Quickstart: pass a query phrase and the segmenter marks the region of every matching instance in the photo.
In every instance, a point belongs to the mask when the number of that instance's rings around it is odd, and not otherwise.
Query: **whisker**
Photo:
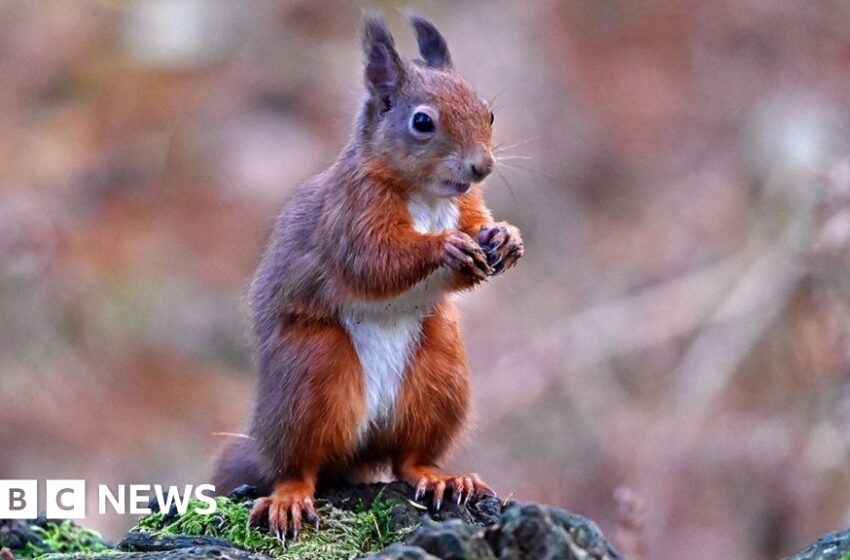
[[[229,437],[234,438],[247,439],[251,440],[255,437],[245,434],[229,432],[212,432],[211,435],[219,437]]]
[[[500,143],[493,147],[493,152],[504,151],[521,146],[540,139],[540,135],[533,137],[505,146],[504,142]]]
[[[515,194],[509,182],[502,172],[496,171],[496,173],[506,187],[510,194],[513,202],[516,206],[518,203]]]
[[[516,160],[516,159],[525,160],[531,160],[534,158],[530,156],[522,156],[518,155],[516,156],[510,155],[512,156],[500,156],[496,157],[497,161]]]
[[[507,88],[503,88],[498,92],[493,96],[493,97],[488,100],[488,104],[493,112],[497,110],[495,103],[505,90]]]
[[[550,173],[536,169],[534,169],[519,165],[515,164],[504,163],[503,166],[509,168],[521,170],[531,173],[533,173],[551,180],[557,181],[559,179]]]

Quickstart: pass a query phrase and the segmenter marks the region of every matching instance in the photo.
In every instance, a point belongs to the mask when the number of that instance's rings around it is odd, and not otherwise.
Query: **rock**
[[[574,542],[580,549],[589,553],[592,558],[600,559],[609,558],[616,560],[620,557],[603,535],[600,529],[595,523],[584,517],[559,508],[543,506],[547,508],[552,518],[568,531]]]
[[[826,534],[808,548],[794,556],[787,560],[842,560],[850,556],[850,529],[842,531]]]
[[[602,536],[596,525],[582,517],[557,508],[553,508],[536,504],[517,504],[505,510],[498,524],[488,530],[487,537],[499,559],[508,560],[534,559],[543,560],[563,559],[567,560],[591,558],[596,560],[619,559],[618,555]]]
[[[5,547],[12,550],[20,549],[28,544],[32,544],[39,548],[44,547],[41,539],[26,521],[18,520],[0,520],[0,547]],[[33,525],[37,525],[34,521]]]
[[[413,495],[413,489],[408,483],[398,481],[385,484],[356,484],[320,489],[316,496],[318,500],[325,500],[335,507],[349,511],[371,507],[375,500],[379,498],[396,501],[403,504],[409,501]]]
[[[208,536],[192,536],[180,535],[176,536],[162,535],[156,535],[149,533],[130,531],[116,547],[124,551],[135,551],[146,552],[163,551],[202,546],[230,547],[234,546],[230,542],[223,538]]]
[[[477,511],[470,514],[479,519],[485,512],[493,516],[496,522],[488,525],[467,523],[460,519],[452,519],[441,522],[426,521],[421,527],[405,540],[405,546],[390,547],[375,557],[386,560],[412,558],[435,558],[446,560],[618,560],[620,556],[606,540],[597,526],[585,518],[562,509],[539,505],[514,503],[501,512],[501,502],[490,497],[489,501],[479,500]]]
[[[620,558],[593,522],[565,510],[536,504],[505,503],[492,496],[473,497],[465,506],[447,500],[440,512],[412,501],[413,487],[401,481],[388,484],[364,484],[323,490],[318,493],[316,503],[322,514],[322,527],[318,534],[306,529],[299,541],[289,542],[286,548],[274,538],[246,526],[251,503],[256,496],[256,489],[247,486],[239,488],[219,504],[219,510],[212,516],[199,515],[192,510],[180,515],[175,509],[146,516],[117,546],[106,550],[95,534],[65,522],[56,522],[40,519],[29,522],[0,522],[0,546],[10,546],[12,554],[30,544],[38,543],[41,550],[55,553],[50,560],[92,559],[113,560],[147,559],[151,560],[211,558],[242,560],[267,560],[274,557],[290,560],[345,559],[386,546],[381,552],[364,557],[376,560],[615,560]],[[55,535],[57,530],[65,531],[69,538],[61,540],[46,535]],[[88,548],[74,548],[76,542]]]
[[[213,546],[201,546],[199,547],[153,552],[133,552],[119,553],[111,552],[100,555],[82,554],[52,555],[49,560],[93,560],[97,559],[108,560],[194,560],[212,558],[223,560],[273,560],[271,557],[234,548]]]
[[[618,554],[592,521],[563,509],[531,503],[503,503],[498,498],[487,496],[473,498],[467,506],[446,503],[440,512],[411,501],[412,489],[407,483],[396,482],[389,484],[365,484],[320,491],[316,501],[334,515],[326,517],[324,529],[325,543],[337,544],[337,535],[326,531],[347,518],[360,518],[361,528],[376,527],[361,541],[355,541],[354,552],[332,558],[350,558],[362,550],[375,550],[377,542],[394,543],[377,553],[362,558],[376,560],[620,560]],[[273,560],[273,554],[292,560],[326,558],[324,547],[302,556],[297,543],[284,549],[276,540],[269,546],[243,545],[254,550],[246,550],[219,536],[159,534],[155,525],[128,533],[116,548],[105,549],[97,535],[68,522],[47,520],[42,516],[32,521],[0,520],[0,560],[13,560],[16,552],[32,545],[51,554],[50,560],[171,560],[213,558],[224,560]],[[850,529],[825,535],[805,550],[785,560],[844,560],[850,557],[850,533]],[[206,522],[216,535],[225,534],[238,543],[240,533],[226,532],[229,528],[240,527],[244,532],[250,501],[256,498],[256,489],[245,485],[232,492],[230,509],[241,513],[240,524],[225,516],[223,508]],[[183,518],[174,510],[154,518],[164,523],[193,521],[185,526],[192,528],[199,518]],[[84,546],[90,549],[63,552],[74,546]],[[260,539],[267,544],[268,538],[260,534]],[[346,524],[344,531],[354,530]]]
[[[479,520],[482,525],[487,526],[495,524],[498,520],[503,510],[503,503],[496,497],[485,496],[478,499],[473,499],[468,506],[472,512],[474,517]]]
[[[496,560],[496,556],[484,537],[484,529],[464,523],[461,519],[454,519],[440,523],[427,523],[422,526],[407,540],[407,544],[417,547],[443,560]]]
[[[397,528],[409,527],[418,523],[426,512],[430,519],[437,521],[453,519],[461,519],[468,524],[478,526],[485,526],[495,522],[502,509],[502,504],[497,498],[489,496],[477,496],[472,498],[466,506],[459,506],[451,500],[446,500],[439,511],[411,501],[415,489],[406,482],[397,481],[386,484],[358,484],[318,491],[317,499],[325,500],[335,507],[349,511],[371,507],[374,501],[379,498],[394,501],[398,503],[392,514],[397,521]]]
[[[237,502],[247,501],[251,500],[252,501],[258,497],[258,490],[256,486],[247,484],[243,484],[232,490],[228,495],[229,498]]]
[[[70,548],[81,551],[98,552],[109,548],[109,544],[103,541],[98,534],[80,527],[70,521],[48,520],[41,514],[36,520],[0,520],[0,548],[7,548],[10,552],[5,556],[14,555],[20,556],[19,551],[23,551],[23,555],[29,557],[39,551],[44,554],[58,552],[64,552]]]
[[[419,523],[422,516],[422,512],[413,509],[405,504],[396,504],[390,512],[389,529],[394,532],[398,532],[407,528],[414,527]]]
[[[402,545],[393,545],[374,555],[369,557],[369,560],[440,560],[440,558],[433,556],[429,554],[419,547]]]

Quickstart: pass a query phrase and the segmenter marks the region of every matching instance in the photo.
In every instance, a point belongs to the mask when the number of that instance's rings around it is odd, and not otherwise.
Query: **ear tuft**
[[[366,59],[365,78],[366,86],[372,93],[383,101],[386,109],[390,108],[392,96],[400,86],[403,79],[403,64],[395,48],[393,38],[380,15],[369,15],[364,18],[363,39],[363,48]]]
[[[416,33],[417,41],[420,54],[428,65],[434,68],[443,69],[452,67],[452,62],[447,43],[444,37],[430,21],[418,16],[411,16],[410,21]]]
[[[394,47],[394,40],[388,29],[382,16],[376,13],[364,14],[363,33],[363,41],[364,51],[368,53],[371,46],[376,43],[383,44],[389,47]]]

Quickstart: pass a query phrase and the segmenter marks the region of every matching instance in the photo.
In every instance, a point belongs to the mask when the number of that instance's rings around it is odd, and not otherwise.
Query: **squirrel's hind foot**
[[[431,494],[431,503],[436,510],[440,510],[447,491],[451,492],[452,499],[459,505],[466,505],[472,496],[481,494],[495,496],[495,492],[475,473],[460,475],[444,475],[429,467],[410,467],[404,474],[403,478],[415,486],[414,501],[424,502],[427,495]]]
[[[297,540],[302,528],[302,518],[306,518],[317,530],[319,526],[319,518],[313,502],[314,485],[303,481],[289,481],[276,484],[271,496],[257,498],[250,513],[249,526],[262,526],[267,522],[270,533],[285,543],[287,535]]]

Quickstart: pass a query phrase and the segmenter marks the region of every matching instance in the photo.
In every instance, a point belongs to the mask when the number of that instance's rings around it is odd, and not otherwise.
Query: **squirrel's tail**
[[[228,443],[221,454],[215,466],[212,481],[216,488],[216,495],[226,495],[239,486],[244,484],[248,484],[257,487],[257,495],[262,496],[268,495],[271,491],[273,482],[261,467],[258,453],[253,438],[243,438],[239,437]]]

